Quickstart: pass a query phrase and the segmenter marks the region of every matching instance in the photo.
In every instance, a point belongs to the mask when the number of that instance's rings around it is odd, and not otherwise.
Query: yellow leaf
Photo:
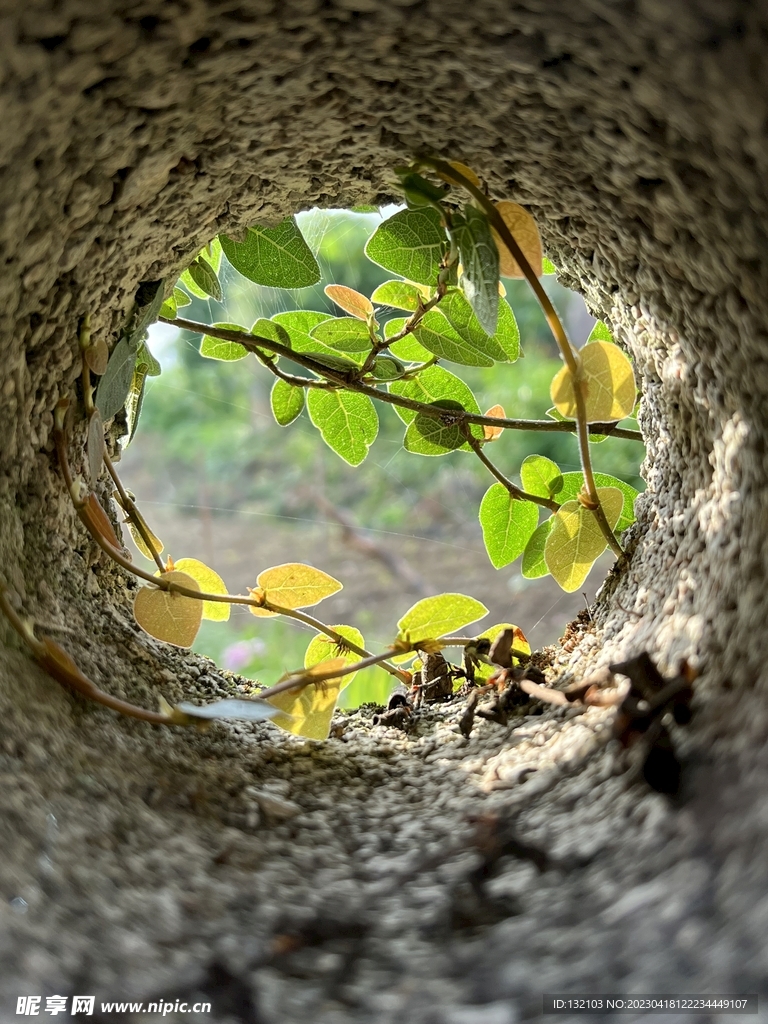
[[[631,415],[635,405],[636,387],[632,365],[627,356],[614,344],[604,341],[595,341],[584,347],[580,352],[583,377],[586,383],[585,398],[587,421],[592,422],[616,421]],[[568,419],[576,419],[576,407],[572,375],[565,365],[553,379],[550,392],[555,407],[562,416]]]
[[[271,603],[289,609],[295,609],[312,606],[342,589],[342,584],[331,576],[311,566],[301,563],[286,563],[263,571],[258,577],[257,582],[259,590],[264,593]],[[266,609],[248,606],[252,614],[263,617],[276,614]]]
[[[493,441],[499,438],[502,434],[504,428],[490,425],[483,425],[483,434],[486,441]],[[505,413],[504,408],[500,405],[495,405],[487,411],[484,415],[489,417],[500,418],[505,418]]]
[[[174,569],[185,573],[198,583],[200,591],[208,593],[226,595],[228,591],[223,579],[212,569],[199,560],[192,558],[183,558],[172,564]],[[214,621],[228,621],[230,616],[230,604],[222,602],[202,601],[202,618]],[[156,577],[161,574],[155,573]]]
[[[337,305],[351,315],[362,320],[367,320],[373,313],[373,306],[367,297],[353,289],[342,285],[329,284],[325,286],[324,292]]]
[[[513,630],[513,636],[512,645],[515,650],[530,656],[531,649],[526,637],[522,630],[517,626],[511,623],[501,623],[489,628],[479,635],[476,639],[488,639],[491,643],[503,632],[508,629]]]
[[[495,204],[498,211],[510,232],[527,259],[537,277],[542,276],[542,262],[543,256],[541,240],[537,226],[531,214],[519,205],[510,201],[502,201]],[[523,278],[524,275],[517,261],[503,242],[495,229],[491,226],[492,233],[499,252],[500,264],[500,276],[510,278]]]
[[[202,616],[202,601],[147,585],[142,587],[135,596],[133,608],[135,620],[144,630],[155,638],[180,647],[191,647],[199,629]],[[184,572],[175,571],[164,574],[164,579],[198,592],[200,588],[195,580]]]
[[[552,576],[564,591],[573,592],[583,584],[594,562],[606,548],[607,544],[594,513],[585,507],[576,499],[564,503],[552,519],[552,526],[546,541],[544,552],[545,563]],[[618,488],[605,487],[596,489],[607,520],[613,530],[618,521],[623,505],[623,494]]]
[[[295,735],[317,740],[325,740],[329,733],[331,720],[342,685],[346,685],[349,676],[326,679],[316,684],[310,683],[297,690],[288,690],[265,699],[273,706],[283,712],[272,719],[274,724]],[[305,675],[319,674],[340,669],[347,666],[346,658],[340,657],[318,664],[309,669]]]
[[[481,183],[479,178],[475,172],[464,163],[457,161],[449,161],[450,166],[461,174],[471,182],[476,188],[481,188]],[[455,178],[451,177],[449,173],[444,173],[437,170],[436,175],[450,184],[459,184]]]
[[[142,555],[151,560],[153,559],[152,553],[142,537],[136,525],[132,522],[128,522],[128,528],[134,543]],[[162,553],[164,549],[164,544],[149,528],[142,517],[142,524],[147,532],[148,538],[158,554]]]

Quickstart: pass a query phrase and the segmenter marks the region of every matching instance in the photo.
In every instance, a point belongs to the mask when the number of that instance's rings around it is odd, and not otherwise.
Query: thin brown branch
[[[476,455],[491,473],[507,490],[512,498],[532,502],[546,508],[554,513],[559,510],[560,504],[551,499],[529,493],[518,487],[503,474],[487,456],[483,450],[482,442],[471,434],[470,430],[465,426],[464,433],[468,443]]]

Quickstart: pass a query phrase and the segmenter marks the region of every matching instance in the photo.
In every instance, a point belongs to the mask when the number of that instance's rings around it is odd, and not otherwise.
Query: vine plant
[[[329,284],[324,291],[345,314],[338,317],[310,310],[279,313],[252,325],[198,323],[177,315],[192,296],[222,298],[218,273],[223,257],[248,281],[292,290],[318,283],[321,272],[293,217],[273,228],[251,227],[241,242],[222,234],[202,250],[171,290],[162,281],[140,287],[133,313],[111,354],[104,338],[92,339],[87,316],[81,326],[82,404],[64,398],[56,408],[54,436],[61,472],[79,518],[104,553],[143,582],[134,599],[135,622],[155,638],[184,648],[192,645],[202,620],[227,621],[231,604],[245,605],[254,616],[286,615],[316,629],[302,667],[252,699],[228,699],[201,706],[162,702],[158,713],[137,707],[100,691],[50,637],[39,639],[4,585],[0,585],[0,606],[37,661],[58,681],[116,710],[157,724],[200,725],[210,718],[270,719],[290,732],[316,739],[326,738],[339,692],[361,669],[378,663],[403,682],[411,683],[416,656],[458,646],[484,649],[507,629],[514,630],[513,656],[525,661],[531,650],[520,628],[503,622],[474,637],[453,635],[488,613],[479,600],[456,593],[419,600],[400,620],[394,642],[381,655],[370,654],[358,629],[344,624],[328,626],[305,611],[339,590],[343,584],[319,569],[296,562],[264,569],[247,595],[231,595],[218,573],[195,558],[161,559],[164,548],[121,483],[106,446],[104,424],[125,409],[129,441],[136,430],[147,377],[161,372],[147,345],[147,327],[156,320],[201,335],[201,355],[232,361],[253,355],[275,379],[270,401],[277,424],[288,427],[305,409],[327,445],[353,467],[363,462],[379,428],[375,402],[391,404],[405,425],[404,449],[428,457],[461,450],[476,456],[495,479],[481,501],[479,516],[489,560],[498,569],[522,556],[522,574],[530,579],[550,573],[565,591],[576,591],[607,546],[623,560],[620,535],[633,520],[636,491],[622,480],[593,471],[590,445],[609,435],[637,440],[640,433],[617,425],[635,411],[636,387],[631,362],[599,322],[581,350],[574,347],[540,281],[544,266],[539,232],[531,215],[514,202],[489,200],[475,172],[461,163],[423,157],[396,171],[408,206],[381,223],[366,244],[366,256],[394,275],[369,297],[343,285]],[[499,276],[526,278],[540,304],[564,361],[551,386],[553,406],[546,421],[508,418],[500,404],[483,413],[469,387],[441,364],[488,366],[518,359],[521,338]],[[502,473],[487,452],[505,430],[570,431],[578,436],[581,472],[565,472],[542,455],[530,455],[521,465],[519,486]],[[114,484],[114,495],[139,550],[157,565],[154,574],[136,566],[124,550],[95,491],[105,467]],[[83,415],[88,423],[83,473],[73,473],[69,459],[71,424]],[[401,309],[406,315],[380,324],[376,309]]]

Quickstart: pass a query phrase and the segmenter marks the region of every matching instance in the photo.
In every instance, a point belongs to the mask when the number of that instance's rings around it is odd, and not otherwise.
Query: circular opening
[[[497,622],[514,622],[535,649],[556,640],[566,622],[590,604],[612,558],[603,555],[575,593],[564,593],[551,577],[525,578],[519,557],[497,569],[490,562],[477,512],[494,479],[471,451],[451,451],[435,459],[412,453],[404,447],[405,424],[392,406],[378,406],[379,431],[361,465],[354,468],[327,445],[306,409],[288,427],[277,424],[269,397],[276,378],[252,355],[234,351],[231,343],[158,322],[149,329],[148,347],[163,369],[159,375],[146,377],[139,430],[123,454],[120,472],[172,559],[196,557],[219,572],[231,593],[248,593],[265,567],[291,562],[310,563],[341,581],[345,588],[310,610],[329,625],[348,624],[361,630],[372,653],[387,649],[402,614],[419,599],[448,591],[474,596],[490,610],[478,628]],[[291,310],[351,318],[324,292],[327,285],[341,285],[373,299],[382,335],[411,314],[389,302],[376,302],[376,289],[399,276],[365,256],[366,242],[403,207],[363,211],[313,210],[295,219],[320,269],[321,280],[312,287],[288,290],[256,284],[241,274],[216,245],[200,254],[218,274],[222,297],[214,298],[187,272],[177,285],[188,301],[177,316],[200,323],[236,326],[259,333],[259,320],[289,325]],[[503,279],[502,290],[519,326],[522,359],[485,366],[464,365],[442,358],[437,362],[468,384],[482,412],[501,404],[509,417],[546,420],[552,379],[562,365],[550,331],[526,281]],[[227,622],[204,621],[193,646],[223,667],[268,685],[302,664],[313,629],[286,618],[255,618],[247,608],[234,606]],[[484,447],[502,473],[519,484],[522,460],[536,453],[553,461],[565,475],[580,472],[578,445],[573,434],[506,430],[499,440]],[[595,468],[639,489],[640,444],[609,437],[595,449]],[[577,345],[587,339],[595,324],[580,296],[559,286],[552,272],[541,279]],[[341,693],[341,706],[385,702],[396,680],[378,667],[359,674]],[[281,363],[292,375],[312,376],[306,368]]]

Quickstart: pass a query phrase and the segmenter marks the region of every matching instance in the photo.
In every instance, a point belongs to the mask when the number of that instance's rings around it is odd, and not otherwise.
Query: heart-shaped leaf
[[[145,585],[139,590],[134,599],[133,611],[136,622],[149,634],[159,640],[181,647],[187,648],[192,645],[199,629],[202,616],[202,601],[176,593],[160,589],[151,585]],[[165,574],[163,578],[169,582],[178,584],[190,590],[200,592],[199,584],[185,572],[173,571]]]
[[[276,422],[282,426],[286,426],[293,422],[303,411],[305,404],[305,395],[302,387],[292,385],[278,378],[272,388],[270,399],[271,406]]]
[[[521,574],[528,579],[536,579],[550,574],[544,556],[546,542],[552,527],[553,518],[549,518],[540,524],[531,536],[524,552],[521,567]]]
[[[185,573],[194,579],[202,592],[220,595],[226,595],[228,591],[223,579],[212,569],[204,563],[194,558],[183,558],[174,563],[175,570]],[[213,621],[229,621],[231,605],[224,602],[202,601],[202,618]]]
[[[565,502],[551,520],[552,525],[543,551],[546,565],[553,577],[564,591],[573,592],[582,585],[595,561],[606,548],[607,543],[594,513],[575,500]],[[622,511],[623,495],[619,489],[609,487],[596,489],[609,525],[614,528]]]
[[[546,498],[551,498],[557,495],[563,486],[563,474],[557,465],[549,459],[540,455],[530,455],[523,461],[520,472],[522,487],[527,493]]]
[[[580,352],[583,378],[586,383],[585,403],[587,420],[591,422],[600,421],[616,421],[632,414],[636,398],[636,387],[632,365],[627,356],[614,344],[604,341],[595,341],[585,346]],[[555,407],[561,415],[568,419],[575,419],[577,414],[572,374],[567,366],[563,366],[552,381],[550,393]]]
[[[489,610],[476,599],[460,594],[448,593],[423,599],[412,606],[398,622],[399,634],[404,637],[407,633],[411,643],[418,643],[423,640],[441,638],[483,617]]]
[[[483,436],[485,441],[493,441],[498,439],[503,434],[504,428],[485,424],[483,426]],[[496,418],[507,418],[503,407],[497,404],[484,413],[485,416]]]
[[[265,594],[268,600],[278,606],[289,609],[296,609],[312,606],[342,589],[342,584],[337,580],[326,573],[312,566],[301,563],[287,563],[264,570],[257,578],[257,589],[251,592]],[[278,614],[268,609],[248,605],[249,611],[258,617],[268,617]]]
[[[328,737],[332,717],[341,688],[349,681],[349,676],[329,678],[316,684],[311,682],[297,690],[288,690],[265,699],[282,713],[275,716],[273,723],[291,733],[308,739],[323,740]],[[346,667],[348,661],[343,657],[338,657],[315,665],[307,671],[306,675],[321,674]]]
[[[257,284],[280,288],[303,288],[317,283],[321,276],[318,264],[303,236],[294,217],[289,217],[274,228],[254,227],[250,228],[243,243],[237,242],[223,235],[219,236],[224,253],[233,267],[245,277]]]
[[[538,228],[532,215],[521,206],[511,201],[502,201],[494,205],[538,278],[542,275],[542,247]],[[516,260],[501,239],[496,230],[492,227],[493,236],[498,248],[500,261],[500,273],[502,277],[523,279],[524,275]]]
[[[376,288],[371,298],[373,303],[384,306],[388,306],[413,312],[417,310],[420,301],[424,303],[428,300],[430,291],[428,287],[407,281],[393,281],[384,282]]]
[[[382,223],[366,244],[365,251],[369,259],[388,270],[418,284],[436,286],[443,255],[447,248],[447,238],[438,212],[429,206],[413,210],[402,210]]]

